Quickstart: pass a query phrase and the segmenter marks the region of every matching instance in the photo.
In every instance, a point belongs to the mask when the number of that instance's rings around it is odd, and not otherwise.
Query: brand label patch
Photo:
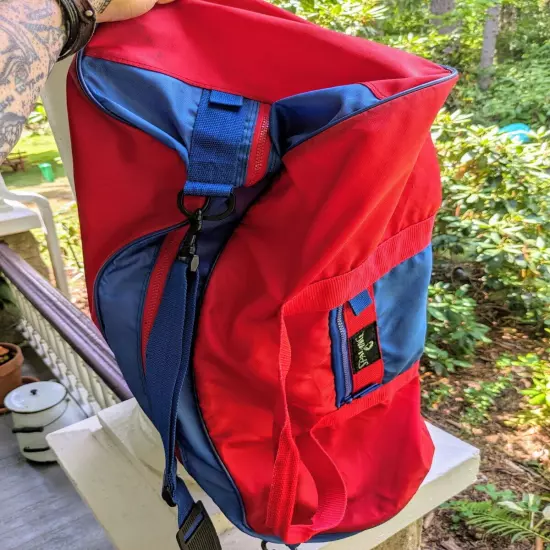
[[[352,367],[355,374],[367,367],[381,358],[377,330],[377,324],[374,322],[361,330],[349,339],[352,359]]]

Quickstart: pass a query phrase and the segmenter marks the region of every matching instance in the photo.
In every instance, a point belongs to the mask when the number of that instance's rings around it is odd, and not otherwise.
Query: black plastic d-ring
[[[178,193],[177,204],[180,211],[187,217],[193,217],[196,211],[189,211],[185,206],[185,195],[183,189]],[[200,209],[204,212],[207,210],[210,205],[211,199],[210,197],[207,197],[205,203]]]
[[[211,197],[207,197],[203,206],[198,209],[202,211],[204,220],[213,221],[219,221],[224,219],[231,215],[235,211],[236,201],[235,196],[232,192],[228,197],[227,207],[224,211],[218,214],[210,215],[207,214],[208,210],[211,205]],[[189,211],[185,206],[185,196],[183,190],[178,193],[177,204],[179,209],[187,218],[195,217],[196,211]]]
[[[229,195],[226,209],[222,212],[218,214],[212,215],[207,215],[207,209],[209,205],[202,208],[205,215],[204,214],[204,219],[210,221],[219,221],[224,219],[231,215],[235,211],[236,201],[235,196],[233,193]]]

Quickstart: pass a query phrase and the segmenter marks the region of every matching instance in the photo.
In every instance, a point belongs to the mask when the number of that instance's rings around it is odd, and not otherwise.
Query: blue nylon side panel
[[[158,232],[138,240],[121,250],[108,260],[97,277],[94,291],[96,308],[104,336],[115,355],[118,364],[133,394],[146,413],[150,413],[149,402],[145,391],[141,350],[141,329],[142,309],[149,278],[166,231]]]
[[[193,128],[203,90],[166,75],[118,63],[85,56],[80,56],[79,67],[82,83],[86,85],[86,91],[99,105],[117,118],[121,119],[151,135],[169,147],[176,150],[187,165]]]
[[[424,349],[427,327],[427,309],[428,287],[430,281],[432,268],[432,249],[430,245],[423,251],[395,267],[374,285],[374,289],[379,337],[385,373],[383,383],[387,383],[406,370],[421,358]]]
[[[350,300],[349,301],[350,305],[355,316],[359,315],[368,307],[372,304],[372,300],[367,289]]]
[[[344,86],[334,87],[300,94],[283,99],[273,104],[270,117],[270,130],[273,143],[278,153],[281,157],[289,150],[310,138],[349,117],[380,102],[368,88],[360,83]]]

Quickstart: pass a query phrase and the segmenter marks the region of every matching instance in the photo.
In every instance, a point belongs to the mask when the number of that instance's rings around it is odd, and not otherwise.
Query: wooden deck
[[[114,550],[101,526],[97,523],[92,513],[82,501],[58,464],[49,465],[33,464],[25,460],[19,452],[15,437],[11,432],[12,424],[11,415],[0,416],[0,550]],[[23,374],[36,376],[43,380],[52,378],[51,373],[27,346],[24,350],[26,359]]]

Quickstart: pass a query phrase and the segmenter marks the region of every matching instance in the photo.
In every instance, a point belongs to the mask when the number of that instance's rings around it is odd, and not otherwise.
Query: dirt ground
[[[477,361],[471,369],[464,369],[445,380],[454,394],[448,397],[437,407],[425,407],[424,414],[428,421],[481,449],[482,460],[477,482],[483,485],[491,483],[501,490],[510,489],[519,495],[523,493],[550,494],[550,434],[548,430],[534,426],[518,427],[512,424],[524,400],[518,389],[526,387],[520,367],[501,368],[495,365],[496,359],[503,354],[517,355],[532,352],[542,353],[547,344],[511,328],[504,328],[491,332],[492,344],[480,352]],[[424,521],[423,550],[529,550],[534,547],[529,543],[517,543],[507,544],[503,538],[488,537],[481,532],[453,520],[453,512],[439,509],[428,515]],[[465,408],[464,401],[457,397],[465,387],[477,387],[480,381],[492,381],[503,375],[510,375],[513,383],[498,399],[489,412],[490,420],[473,428],[464,423],[462,416]],[[423,376],[423,391],[427,392],[441,383],[441,379],[426,372]],[[480,499],[480,494],[472,487],[455,498]]]

